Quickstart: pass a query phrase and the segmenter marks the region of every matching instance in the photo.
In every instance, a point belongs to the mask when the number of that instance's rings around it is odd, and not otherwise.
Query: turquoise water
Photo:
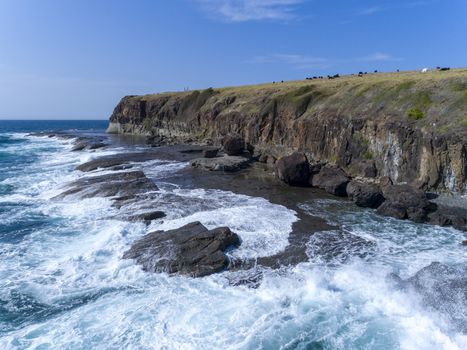
[[[361,238],[371,243],[364,247],[345,243],[333,259],[324,259],[315,251],[319,239],[328,239],[334,232],[324,232],[309,239],[309,261],[294,266],[273,270],[257,268],[265,275],[259,288],[230,285],[229,280],[242,277],[245,272],[226,272],[199,279],[145,273],[131,261],[120,259],[123,253],[135,239],[154,229],[170,229],[198,219],[208,227],[229,226],[242,237],[243,243],[235,256],[250,258],[271,255],[285,248],[292,225],[297,219],[296,212],[258,197],[251,197],[223,191],[179,187],[164,178],[186,167],[185,163],[154,161],[138,165],[159,187],[157,209],[169,213],[164,220],[154,222],[149,226],[119,220],[119,213],[106,198],[54,200],[67,183],[85,175],[73,170],[77,165],[98,156],[127,151],[138,146],[117,146],[90,152],[70,152],[72,140],[29,136],[30,131],[71,130],[78,134],[103,135],[107,122],[8,122],[0,121],[0,349],[375,349],[467,349],[467,336],[444,315],[426,306],[416,292],[397,289],[386,277],[395,272],[405,279],[436,260],[451,266],[467,266],[466,249],[460,244],[466,235],[454,229],[415,224],[376,216],[372,211],[359,209],[341,201],[313,199],[300,204],[301,208],[342,227],[346,234]],[[465,312],[465,304],[458,304],[459,313]]]

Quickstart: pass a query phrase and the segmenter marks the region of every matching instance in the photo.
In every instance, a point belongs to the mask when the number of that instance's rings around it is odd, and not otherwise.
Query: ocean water
[[[109,199],[54,199],[67,183],[85,175],[74,170],[80,163],[104,155],[132,150],[141,146],[115,143],[113,147],[93,151],[71,152],[72,140],[30,136],[31,131],[70,130],[77,134],[104,135],[106,121],[84,122],[0,122],[0,349],[411,349],[467,349],[467,334],[446,315],[426,305],[416,291],[397,288],[387,276],[392,273],[408,278],[433,261],[465,268],[467,263],[467,249],[460,244],[467,236],[456,229],[414,224],[377,216],[370,210],[359,209],[339,200],[310,199],[299,204],[304,211],[341,227],[340,231],[321,232],[311,236],[307,246],[309,261],[275,270],[257,266],[254,273],[262,273],[264,279],[257,288],[231,285],[230,281],[249,272],[224,272],[199,279],[144,273],[133,261],[120,259],[134,240],[155,229],[171,229],[199,219],[207,227],[228,226],[242,237],[242,246],[231,253],[235,258],[254,258],[272,255],[286,248],[293,223],[299,219],[294,211],[261,198],[225,191],[183,187],[167,180],[168,176],[187,167],[187,163],[158,160],[137,164],[159,187],[157,209],[167,212],[167,218],[147,225],[123,221]],[[466,303],[453,298],[458,319],[467,318]],[[321,241],[335,241],[331,254],[319,248]]]

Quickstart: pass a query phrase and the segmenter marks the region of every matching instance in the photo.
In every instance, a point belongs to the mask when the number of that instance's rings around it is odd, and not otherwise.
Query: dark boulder
[[[207,148],[203,150],[203,157],[206,158],[213,158],[217,156],[218,154],[219,149],[217,148]]]
[[[234,156],[242,154],[245,148],[245,142],[243,138],[239,135],[237,134],[227,134],[222,140],[222,145],[225,153],[230,156]]]
[[[430,223],[435,225],[444,226],[450,226],[452,225],[452,221],[448,214],[447,215],[438,211],[432,212],[434,213],[429,214],[428,218]]]
[[[384,202],[384,198],[381,190],[378,185],[374,184],[366,183],[355,181],[350,181],[347,185],[346,191],[349,197],[351,197],[357,206],[371,208],[377,208]]]
[[[397,219],[401,219],[402,220],[407,218],[407,209],[404,207],[394,203],[388,202],[384,202],[379,208],[378,206],[377,213],[380,215],[393,217]]]
[[[386,200],[390,202],[397,203],[407,208],[412,207],[419,208],[423,208],[427,207],[430,203],[425,193],[424,192],[409,185],[404,184],[402,185],[398,185],[388,186],[383,189],[383,194]]]
[[[377,212],[382,215],[394,217],[400,219],[408,219],[419,223],[426,222],[428,218],[428,214],[435,211],[437,207],[436,204],[430,202],[424,192],[409,185],[394,185],[383,187],[383,194],[386,200],[386,202],[378,208]]]
[[[305,154],[298,152],[293,153],[293,154],[283,157],[276,161],[275,165],[276,171],[278,178],[288,184],[293,185],[300,186],[304,186],[308,185],[310,174],[310,169],[308,160]]]
[[[320,169],[319,173],[312,176],[311,182],[313,187],[317,187],[323,189],[327,192],[334,195],[343,197],[347,196],[346,187],[350,180],[349,178],[343,170],[339,168],[325,166]]]
[[[457,229],[467,231],[467,211],[463,208],[452,206],[448,206],[444,204],[439,204],[436,211],[428,214],[428,222],[431,224],[443,226],[452,226]]]
[[[180,228],[168,231],[157,231],[150,233],[134,243],[130,249],[122,255],[124,259],[135,259],[138,264],[142,265],[143,270],[150,272],[159,272],[176,273],[196,277],[200,277],[212,274],[223,270],[229,265],[229,260],[225,253],[228,248],[233,246],[237,246],[241,243],[238,235],[232,232],[226,227],[222,227],[211,230],[208,229],[198,222],[193,222]]]
[[[135,214],[129,217],[130,222],[131,221],[144,221],[145,223],[149,223],[153,220],[156,220],[165,217],[166,215],[164,212],[160,211],[152,211],[150,212],[146,212],[138,214]]]

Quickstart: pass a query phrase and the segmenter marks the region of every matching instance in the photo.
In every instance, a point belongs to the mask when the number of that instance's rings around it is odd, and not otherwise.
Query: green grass
[[[411,108],[407,110],[406,114],[407,118],[408,118],[412,120],[420,120],[424,118],[425,117],[425,113],[418,108]]]
[[[372,160],[374,157],[373,153],[371,151],[367,150],[363,155],[363,158],[367,160]]]
[[[149,118],[145,118],[143,122],[143,128],[148,131],[150,131],[152,128],[152,120]]]

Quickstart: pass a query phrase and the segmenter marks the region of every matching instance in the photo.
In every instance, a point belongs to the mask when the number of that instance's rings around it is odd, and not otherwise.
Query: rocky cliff
[[[211,139],[216,145],[224,134],[235,132],[243,136],[248,143],[255,147],[255,152],[269,155],[276,158],[296,150],[304,151],[310,159],[336,164],[354,175],[368,176],[363,168],[373,166],[376,177],[388,176],[395,182],[410,182],[431,190],[467,193],[467,69],[458,69],[445,72],[370,74],[363,76],[346,76],[331,80],[325,79],[308,80],[250,86],[134,96],[126,96],[117,105],[111,117],[108,132],[161,136],[180,141],[200,141]]]

